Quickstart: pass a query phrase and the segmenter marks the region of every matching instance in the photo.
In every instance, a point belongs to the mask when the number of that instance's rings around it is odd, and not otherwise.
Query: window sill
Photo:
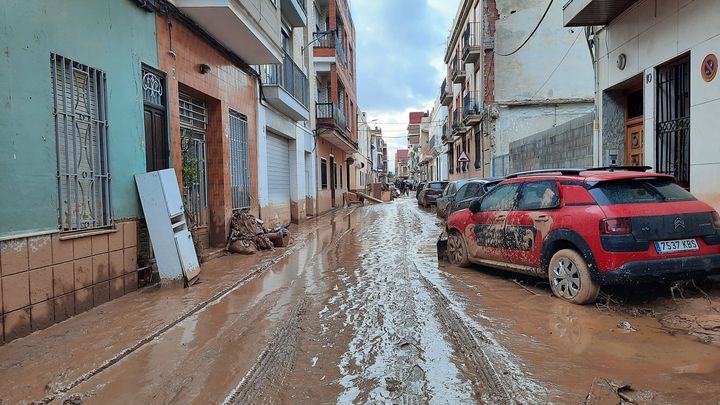
[[[87,231],[80,231],[72,233],[64,234],[58,238],[59,240],[64,241],[77,239],[87,237],[108,234],[114,233],[119,230],[116,228],[107,228],[105,229],[99,229]]]

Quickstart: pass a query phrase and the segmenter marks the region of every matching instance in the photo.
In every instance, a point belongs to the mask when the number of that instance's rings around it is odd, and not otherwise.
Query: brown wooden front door
[[[642,116],[637,118],[634,118],[626,122],[625,137],[625,165],[640,166],[644,164],[644,124]]]

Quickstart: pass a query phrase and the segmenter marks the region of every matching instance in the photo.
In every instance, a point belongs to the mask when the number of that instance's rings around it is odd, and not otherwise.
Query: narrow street
[[[433,212],[419,209],[413,199],[404,198],[393,203],[340,210],[301,226],[291,247],[270,253],[261,264],[249,267],[246,257],[230,256],[212,262],[204,272],[209,279],[188,290],[147,289],[124,297],[114,306],[103,306],[0,348],[0,396],[3,403],[42,401],[48,403],[403,403],[582,403],[596,377],[620,380],[636,389],[638,403],[711,403],[720,393],[720,349],[682,333],[670,334],[648,315],[634,318],[588,306],[571,305],[551,296],[547,287],[533,287],[532,279],[524,280],[529,287],[521,288],[510,273],[454,268],[437,261],[434,244],[440,225]],[[636,331],[631,333],[615,327],[621,319],[629,319]],[[108,323],[117,311],[130,311],[126,317]]]

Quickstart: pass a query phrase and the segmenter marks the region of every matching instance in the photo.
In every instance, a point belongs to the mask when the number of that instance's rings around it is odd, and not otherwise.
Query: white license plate
[[[655,242],[656,248],[659,253],[663,254],[683,252],[694,251],[698,251],[699,247],[697,241],[694,239],[685,239],[683,240],[679,240],[661,241]]]

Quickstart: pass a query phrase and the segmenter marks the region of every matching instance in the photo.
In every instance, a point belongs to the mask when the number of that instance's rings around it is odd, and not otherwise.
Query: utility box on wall
[[[153,249],[156,259],[161,282],[166,283],[184,278],[186,285],[190,285],[196,281],[200,272],[200,268],[192,237],[188,229],[184,212],[184,208],[174,169],[163,170],[135,175],[136,182]]]

